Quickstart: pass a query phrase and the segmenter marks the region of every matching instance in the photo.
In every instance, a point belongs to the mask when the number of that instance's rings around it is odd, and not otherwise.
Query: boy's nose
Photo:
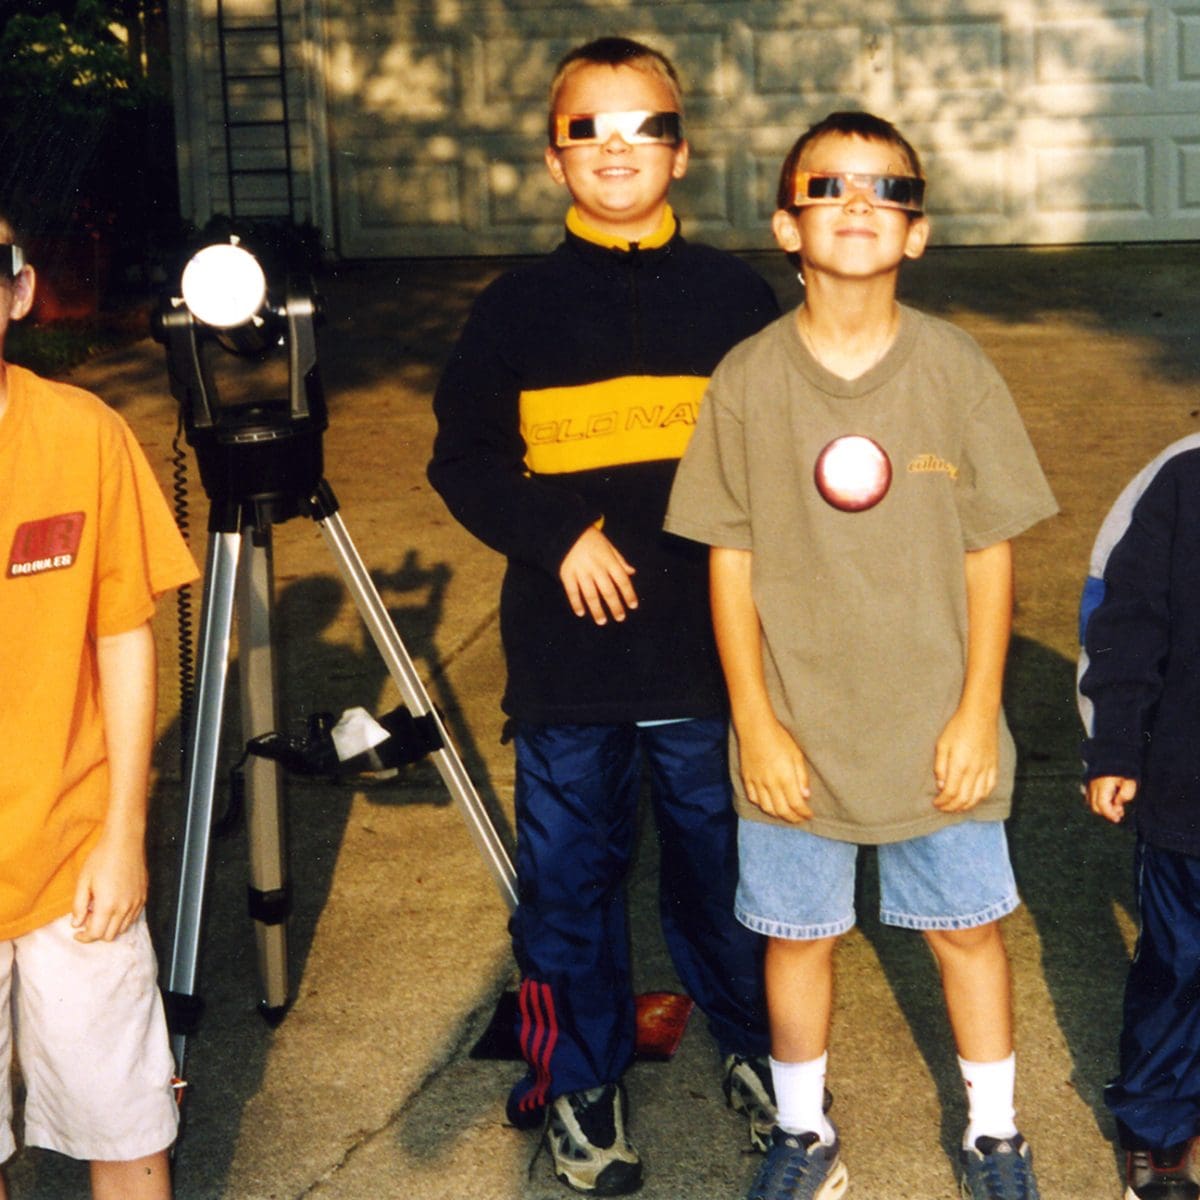
[[[872,209],[875,203],[873,188],[851,183],[844,201],[844,207],[860,211]]]
[[[622,153],[628,151],[630,147],[629,143],[624,140],[619,131],[614,130],[603,145],[603,149],[608,152]]]

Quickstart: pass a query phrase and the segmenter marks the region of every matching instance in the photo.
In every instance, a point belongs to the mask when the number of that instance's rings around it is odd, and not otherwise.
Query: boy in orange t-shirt
[[[14,1153],[10,1075],[14,1044],[26,1083],[25,1142],[91,1162],[92,1195],[99,1200],[160,1200],[171,1195],[168,1154],[178,1120],[172,1086],[173,1067],[156,979],[157,970],[143,911],[148,886],[144,838],[156,705],[155,651],[150,621],[158,595],[197,577],[196,568],[142,452],[124,421],[95,396],[3,361],[8,323],[30,312],[36,281],[7,221],[0,217],[0,629],[0,758],[6,764],[0,786],[0,1163]]]

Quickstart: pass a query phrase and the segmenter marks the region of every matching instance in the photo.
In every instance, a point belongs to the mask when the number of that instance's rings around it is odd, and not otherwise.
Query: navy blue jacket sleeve
[[[427,475],[457,521],[483,542],[504,555],[557,573],[561,560],[585,529],[603,517],[574,490],[557,482],[531,476],[524,462],[525,444],[519,428],[520,377],[510,349],[519,339],[506,337],[507,308],[502,289],[494,285],[479,297],[443,374],[433,400],[438,429]]]
[[[1082,636],[1088,662],[1080,680],[1080,692],[1093,703],[1092,727],[1084,744],[1086,778],[1111,775],[1141,780],[1156,705],[1162,692],[1171,638],[1170,602],[1173,536],[1178,515],[1178,496],[1174,474],[1165,470],[1148,486],[1136,505],[1128,529],[1110,553],[1103,577],[1103,597],[1088,619]]]

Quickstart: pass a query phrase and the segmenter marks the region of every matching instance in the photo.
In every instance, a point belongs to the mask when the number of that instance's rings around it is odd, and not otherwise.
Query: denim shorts
[[[880,919],[885,924],[917,930],[947,930],[971,928],[987,924],[1013,911],[1019,903],[1002,822],[965,820],[920,837],[877,846],[880,881]],[[855,883],[859,845],[820,837],[800,828],[739,819],[739,879],[734,911],[741,924],[768,936],[798,941],[841,935],[855,924]]]

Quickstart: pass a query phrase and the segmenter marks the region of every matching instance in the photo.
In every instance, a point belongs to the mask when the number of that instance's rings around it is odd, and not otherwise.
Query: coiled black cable
[[[192,586],[189,582],[177,590],[177,610],[180,706],[179,724],[181,777],[186,778],[186,754],[190,742],[194,717],[195,685],[194,617]],[[176,523],[185,541],[189,541],[189,512],[187,455],[181,440],[184,427],[181,410],[172,442],[172,496]]]

